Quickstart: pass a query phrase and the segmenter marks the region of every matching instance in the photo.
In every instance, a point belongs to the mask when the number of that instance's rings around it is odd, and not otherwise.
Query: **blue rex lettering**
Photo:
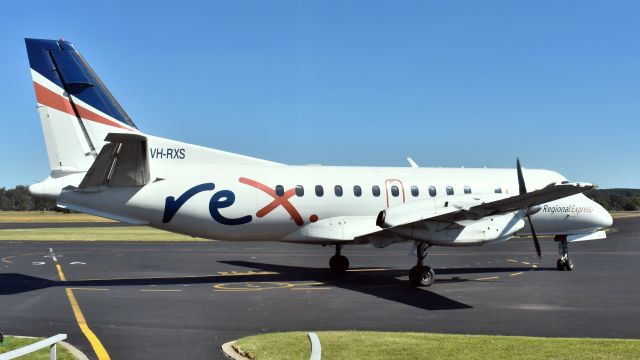
[[[247,223],[252,220],[252,216],[248,215],[237,218],[228,218],[219,213],[219,209],[230,207],[235,201],[235,194],[229,190],[220,190],[212,195],[209,204],[209,213],[214,220],[224,225],[239,225]],[[186,191],[176,199],[172,196],[168,196],[165,201],[165,208],[162,221],[164,223],[169,223],[181,207],[190,199],[197,194],[206,191],[215,190],[215,183],[205,183],[194,186]]]

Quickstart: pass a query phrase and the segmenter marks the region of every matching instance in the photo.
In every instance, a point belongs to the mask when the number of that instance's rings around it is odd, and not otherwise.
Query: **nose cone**
[[[592,215],[592,220],[595,226],[603,229],[611,226],[613,222],[612,217],[608,211],[598,204],[596,203],[594,211],[591,215]]]

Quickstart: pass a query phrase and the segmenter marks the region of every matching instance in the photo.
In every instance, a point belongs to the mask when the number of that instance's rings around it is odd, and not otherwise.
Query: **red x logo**
[[[262,218],[278,207],[281,206],[287,211],[298,226],[302,226],[304,222],[301,216],[297,210],[288,200],[295,194],[295,188],[286,190],[282,196],[278,196],[274,190],[263,184],[251,179],[240,177],[239,182],[256,188],[261,190],[273,198],[274,200],[270,203],[258,211],[255,215],[259,218]]]

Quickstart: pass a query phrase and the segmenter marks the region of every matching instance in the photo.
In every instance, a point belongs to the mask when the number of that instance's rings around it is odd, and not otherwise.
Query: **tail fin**
[[[70,42],[58,40],[25,39],[38,107],[44,134],[52,176],[57,177],[75,173],[85,172],[89,169],[103,145],[107,133],[139,133],[136,126],[81,55]]]

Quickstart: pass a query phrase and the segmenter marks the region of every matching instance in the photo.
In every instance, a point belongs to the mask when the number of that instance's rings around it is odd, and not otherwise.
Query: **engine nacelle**
[[[525,224],[521,213],[511,213],[494,216],[488,216],[478,220],[466,220],[451,224],[426,220],[409,225],[389,228],[386,230],[409,240],[424,241],[434,245],[449,246],[479,245],[487,243],[505,241],[524,228]]]

